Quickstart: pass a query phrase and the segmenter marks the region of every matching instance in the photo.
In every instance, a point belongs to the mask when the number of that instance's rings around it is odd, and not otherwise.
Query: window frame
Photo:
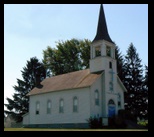
[[[118,107],[121,108],[121,95],[122,94],[118,93]]]
[[[111,47],[107,45],[106,48],[106,56],[111,57]]]
[[[47,114],[51,114],[51,100],[48,100],[47,103]],[[48,104],[50,103],[50,108]]]
[[[59,101],[59,113],[64,113],[64,99],[62,97]],[[61,104],[61,102],[62,102],[62,103]]]
[[[36,103],[36,109],[35,114],[38,115],[40,114],[40,102],[38,100]]]
[[[113,99],[109,99],[108,104],[109,105],[115,105],[115,103]]]
[[[113,62],[109,61],[109,68],[112,69],[112,63]]]
[[[73,97],[73,111],[74,113],[78,112],[78,99],[75,95],[75,97]],[[77,101],[77,104],[75,104],[75,101]]]
[[[99,92],[96,88],[95,93],[95,105],[98,106],[99,106]]]
[[[96,46],[95,49],[95,57],[97,57],[101,56],[101,46]]]

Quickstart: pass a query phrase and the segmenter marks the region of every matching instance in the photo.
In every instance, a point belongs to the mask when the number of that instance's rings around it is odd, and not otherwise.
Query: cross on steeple
[[[114,70],[112,68],[109,72],[111,75],[110,88],[111,91],[113,91],[113,77],[114,79],[113,75],[116,73],[112,71]]]
[[[115,73],[112,68],[109,72],[111,75],[111,80],[113,83],[113,76]]]

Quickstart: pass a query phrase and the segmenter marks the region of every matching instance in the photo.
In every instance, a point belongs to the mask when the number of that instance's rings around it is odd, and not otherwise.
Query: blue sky
[[[46,46],[56,47],[56,41],[63,40],[63,41],[72,39],[72,38],[93,40],[95,36],[97,28],[98,19],[100,4],[5,4],[4,7],[4,103],[7,103],[6,97],[12,98],[14,91],[12,86],[17,85],[16,78],[22,79],[21,71],[26,65],[27,60],[35,56],[41,61],[43,57],[42,51],[48,47]],[[133,43],[136,48],[143,65],[148,65],[148,4],[103,4],[104,8],[107,24],[109,34],[111,38],[119,47],[123,55],[126,55],[126,51],[131,42]]]

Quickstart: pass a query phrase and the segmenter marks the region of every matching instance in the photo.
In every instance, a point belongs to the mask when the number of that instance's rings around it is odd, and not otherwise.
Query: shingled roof
[[[79,88],[87,87],[92,85],[101,74],[94,74],[90,73],[90,70],[88,69],[84,69],[86,70],[82,70],[69,73],[56,76],[44,79],[41,83],[42,87],[43,88],[38,88],[36,87],[31,90],[28,94],[28,95],[32,95],[45,93],[50,92],[63,90]]]

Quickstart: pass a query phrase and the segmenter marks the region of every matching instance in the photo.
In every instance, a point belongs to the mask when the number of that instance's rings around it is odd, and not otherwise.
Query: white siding
[[[76,89],[61,91],[52,92],[44,94],[30,96],[30,124],[44,124],[69,123],[87,123],[86,119],[87,120],[89,118],[90,114],[90,94],[89,89],[91,88],[82,88],[80,89]],[[75,95],[78,99],[78,112],[76,113],[73,112],[73,97],[75,97]],[[64,101],[64,113],[59,113],[59,100],[62,98]],[[46,112],[47,106],[47,101],[50,100],[51,100],[51,114],[47,114],[47,110]],[[40,111],[39,115],[37,115],[35,114],[36,108],[36,102],[39,101],[40,103]]]
[[[120,93],[121,97],[121,109],[124,109],[124,91],[118,81],[117,84],[117,92]]]
[[[90,97],[91,102],[90,100],[91,105],[90,110],[90,114],[92,117],[96,116],[96,118],[99,114],[99,117],[102,116],[102,106],[103,108],[102,103],[102,99],[103,101],[102,95],[102,91],[103,93],[102,88],[102,79],[101,81],[102,77],[101,79],[102,76],[98,78],[91,87],[90,91],[91,90],[90,94],[91,92]],[[95,105],[95,91],[98,90],[99,94],[99,105]]]
[[[90,59],[90,72],[95,72],[104,70],[105,61],[103,61],[104,57],[100,56],[98,57],[96,57],[92,59]]]
[[[28,113],[24,115],[23,118],[23,123],[24,125],[28,125],[29,123],[29,113]]]
[[[108,92],[106,95],[106,106],[108,106],[108,101],[111,99],[114,101],[116,109],[116,114],[118,114],[118,110],[120,109],[124,109],[124,92],[118,81],[117,82],[116,87],[116,91],[113,93]],[[121,108],[118,107],[118,93],[120,93],[121,97]],[[108,116],[108,107],[106,107],[106,116]]]

